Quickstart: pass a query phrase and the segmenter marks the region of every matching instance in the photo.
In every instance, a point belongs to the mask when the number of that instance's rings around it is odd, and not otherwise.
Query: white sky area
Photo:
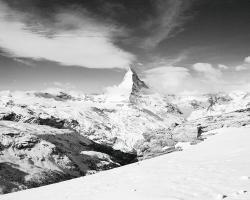
[[[214,66],[209,63],[196,63],[191,66],[191,68],[171,66],[165,65],[151,69],[147,70],[145,73],[145,80],[150,86],[156,90],[161,93],[180,93],[187,94],[191,93],[193,94],[197,93],[218,92],[233,91],[237,90],[248,91],[250,90],[250,80],[248,74],[250,74],[250,57],[246,57],[242,63],[242,64],[231,68],[225,65],[221,64]],[[234,76],[233,78],[232,73]]]
[[[112,25],[106,24],[102,24],[87,16],[80,18],[72,13],[61,13],[57,15],[58,26],[64,27],[62,26],[69,24],[73,21],[79,28],[75,30],[62,30],[51,37],[47,37],[40,33],[32,31],[22,21],[26,16],[21,15],[21,14],[10,9],[2,3],[0,1],[0,27],[2,27],[0,33],[0,46],[12,56],[15,57],[20,57],[36,59],[43,59],[57,62],[63,65],[74,66],[79,66],[91,68],[127,68],[128,66],[135,58],[132,54],[126,52],[114,45],[113,41],[114,39],[114,34],[118,35],[121,30]]]

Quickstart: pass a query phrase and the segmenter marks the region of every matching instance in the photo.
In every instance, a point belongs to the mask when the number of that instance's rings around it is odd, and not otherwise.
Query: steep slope
[[[126,73],[123,80],[119,85],[107,88],[107,93],[105,94],[107,99],[107,101],[112,102],[118,101],[133,102],[134,99],[141,94],[146,90],[149,89],[147,85],[141,80],[135,71],[131,66]]]
[[[70,179],[108,169],[116,167],[136,161],[136,155],[123,153],[123,152],[98,144],[84,137],[73,131],[65,129],[60,129],[52,128],[47,126],[35,125],[5,121],[0,121],[0,193],[6,193],[23,189],[35,187]]]
[[[232,128],[212,131],[217,134],[209,138],[202,143],[194,146],[189,146],[183,151],[170,154],[144,161],[94,175],[44,187],[2,196],[2,200],[23,199],[35,199],[39,200],[46,199],[48,200],[57,199],[63,200],[70,199],[78,200],[83,199],[95,200],[96,199],[130,199],[155,200],[159,199],[170,200],[176,199],[195,200],[223,200],[245,200],[250,199],[250,147],[249,143],[250,139],[250,128]]]
[[[131,68],[130,71],[131,69],[132,75],[132,82],[133,80],[132,90],[130,96],[130,102],[136,102],[136,98],[137,98],[142,94],[143,94],[144,91],[148,91],[146,90],[150,88],[141,80],[139,78],[136,72]]]

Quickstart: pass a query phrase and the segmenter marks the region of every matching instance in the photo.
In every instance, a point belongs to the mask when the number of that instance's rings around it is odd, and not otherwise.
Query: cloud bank
[[[244,61],[247,63],[250,63],[250,56],[246,57]]]
[[[193,66],[194,71],[198,72],[199,73],[198,76],[200,75],[201,77],[202,78],[209,81],[214,82],[215,82],[219,81],[222,76],[221,70],[219,69],[214,68],[211,64],[207,63],[195,63]]]
[[[243,63],[235,67],[235,70],[238,71],[245,71],[250,70],[250,56],[249,56],[245,58]]]
[[[184,15],[194,0],[165,0],[145,1],[145,5],[130,4],[122,1],[112,2],[98,2],[95,7],[88,7],[93,4],[76,0],[61,7],[59,3],[47,2],[43,4],[49,7],[56,7],[55,11],[53,8],[47,17],[46,14],[47,10],[35,2],[29,1],[22,3],[17,1],[14,7],[10,7],[12,4],[6,0],[0,0],[0,48],[11,56],[17,58],[28,58],[40,60],[43,59],[57,62],[63,65],[71,66],[73,65],[91,68],[127,68],[128,65],[136,61],[142,54],[146,54],[154,49],[163,41],[169,38],[182,29],[182,26],[190,17]],[[140,12],[137,8],[148,9],[147,12]],[[132,52],[128,52],[123,49],[124,46]],[[136,17],[139,13],[143,13],[142,17]],[[74,5],[79,5],[78,8],[70,8]],[[100,6],[103,10],[98,10]]]
[[[145,81],[154,89],[160,93],[167,94],[197,93],[222,92],[226,91],[241,90],[250,90],[249,78],[250,72],[250,67],[246,68],[244,74],[241,73],[239,69],[235,68],[235,71],[232,71],[228,66],[220,64],[218,66],[214,66],[209,63],[195,63],[189,68],[184,67],[168,66],[170,65],[161,66],[145,71]],[[245,65],[246,58],[243,63]]]
[[[27,17],[25,14],[10,9],[7,5],[0,1],[0,48],[12,57],[29,58],[38,60],[43,59],[53,61],[68,66],[78,66],[92,68],[127,68],[127,66],[135,60],[135,56],[123,50],[115,45],[115,35],[119,34],[123,30],[114,25],[105,23],[100,23],[86,14],[80,17],[77,14],[64,12],[55,14],[55,30],[40,29],[39,25],[30,27],[27,23],[24,22]],[[70,25],[75,27],[71,29],[65,29],[66,26],[70,27]]]

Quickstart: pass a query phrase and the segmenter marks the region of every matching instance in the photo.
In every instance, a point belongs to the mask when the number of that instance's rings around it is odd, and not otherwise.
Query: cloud
[[[222,64],[218,64],[218,68],[222,70],[228,70],[230,68],[227,66]]]
[[[13,57],[28,58],[39,60],[43,59],[57,62],[63,65],[70,66],[78,66],[92,68],[125,68],[136,59],[135,56],[123,50],[115,45],[115,34],[122,32],[122,29],[117,27],[113,24],[101,23],[86,14],[79,16],[71,12],[56,13],[54,17],[55,17],[56,24],[54,24],[54,30],[49,30],[43,29],[44,27],[38,24],[37,27],[26,25],[28,24],[24,22],[27,17],[25,14],[12,10],[0,1],[0,48],[7,52],[9,56]],[[74,28],[70,28],[66,29],[65,27],[69,27],[74,24]]]
[[[184,94],[205,93],[225,91],[231,91],[236,89],[240,89],[247,81],[247,77],[243,77],[240,81],[238,78],[234,79],[230,78],[231,76],[227,74],[231,71],[225,71],[222,73],[221,68],[217,68],[213,67],[211,63],[196,63],[192,65],[191,69],[184,67],[164,66],[160,66],[146,71],[144,79],[149,86],[155,90],[162,94]]]
[[[245,58],[243,63],[235,67],[235,70],[238,71],[245,71],[250,69],[250,64],[249,66],[250,62],[250,56]]]
[[[247,63],[250,63],[250,56],[246,57],[244,61]]]
[[[193,65],[193,69],[197,72],[202,73],[204,77],[205,78],[211,81],[219,81],[219,80],[222,75],[221,71],[219,70],[221,69],[218,69],[214,68],[211,64],[207,63],[197,63]]]
[[[54,83],[53,81],[53,85],[60,88],[69,89],[73,89],[77,87],[71,83],[68,82],[64,83],[55,81]]]
[[[145,80],[150,86],[156,90],[161,93],[177,93],[181,90],[180,86],[184,84],[189,79],[191,75],[189,70],[186,68],[182,67],[166,66],[168,67],[162,66],[160,67],[148,70],[145,73]]]
[[[33,63],[28,61],[24,59],[16,58],[12,59],[17,62],[21,63],[28,66],[33,66]]]
[[[191,0],[155,0],[157,1],[152,1],[154,6],[153,6],[155,10],[155,14],[153,15],[140,26],[139,25],[139,29],[141,29],[148,34],[146,36],[140,39],[140,46],[146,49],[150,49],[156,47],[159,43],[168,38],[172,36],[177,32],[182,30],[181,27],[187,20],[191,18],[190,16],[184,16],[184,12],[189,8],[193,1]]]
[[[249,68],[245,65],[239,65],[235,67],[235,70],[238,71],[243,71],[248,69]]]

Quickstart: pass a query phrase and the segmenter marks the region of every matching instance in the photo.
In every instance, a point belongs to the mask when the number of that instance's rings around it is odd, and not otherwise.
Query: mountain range
[[[134,69],[129,68],[121,84],[108,88],[103,94],[93,95],[59,89],[50,89],[43,91],[18,91],[14,92],[6,91],[0,92],[0,193],[7,193],[57,182],[91,174],[104,170],[110,169],[167,153],[183,150],[177,144],[185,141],[195,145],[205,138],[196,138],[199,134],[224,127],[238,127],[250,125],[250,93],[237,91],[229,93],[203,94],[193,95],[162,95],[155,92],[143,81],[139,77]]]

